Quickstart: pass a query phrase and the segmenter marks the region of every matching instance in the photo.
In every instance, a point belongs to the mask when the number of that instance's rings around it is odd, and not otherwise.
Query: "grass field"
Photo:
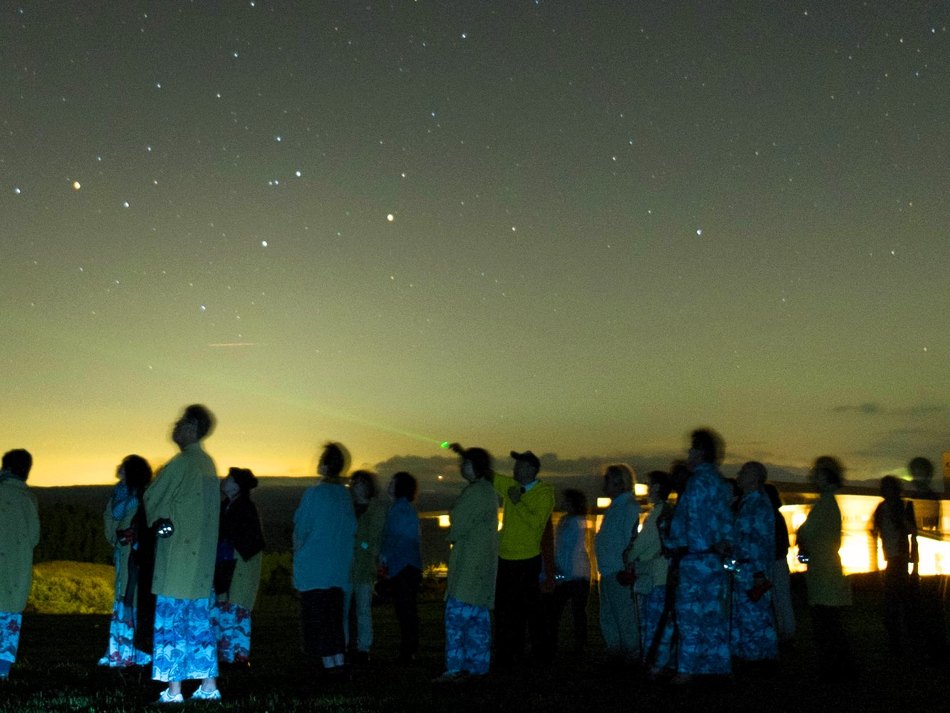
[[[430,679],[442,672],[442,600],[432,592],[421,601],[423,644],[418,660],[408,667],[395,664],[397,632],[390,608],[376,608],[377,642],[374,661],[347,680],[325,680],[300,652],[297,610],[293,597],[266,597],[254,617],[252,669],[221,675],[224,703],[186,704],[190,710],[265,711],[329,711],[343,713],[530,711],[565,713],[572,711],[795,711],[811,707],[816,711],[941,710],[946,708],[948,664],[926,665],[910,654],[898,661],[885,654],[879,615],[880,588],[876,576],[853,577],[855,600],[847,622],[860,671],[856,679],[835,685],[821,682],[816,675],[807,613],[799,606],[799,630],[793,650],[783,651],[779,672],[768,677],[741,670],[729,681],[695,685],[685,690],[647,681],[636,671],[607,665],[597,630],[595,601],[590,605],[591,640],[588,654],[582,657],[561,654],[553,665],[542,667],[526,662],[520,670],[494,674],[484,681],[452,686],[432,686]],[[19,658],[7,683],[0,688],[0,711],[36,712],[45,711],[136,712],[155,700],[162,686],[136,674],[121,675],[96,667],[107,637],[107,618],[99,615],[30,615],[25,616]],[[797,600],[802,605],[801,582],[795,581]],[[564,640],[570,640],[565,620]]]

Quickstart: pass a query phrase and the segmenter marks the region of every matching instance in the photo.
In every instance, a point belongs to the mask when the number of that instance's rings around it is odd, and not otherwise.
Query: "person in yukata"
[[[727,675],[731,673],[731,659],[727,592],[729,583],[723,559],[730,549],[733,536],[732,488],[722,477],[718,468],[723,456],[723,441],[717,434],[707,428],[692,432],[687,464],[692,472],[674,510],[670,524],[668,547],[677,551],[679,568],[674,607],[678,638],[676,673],[671,682],[678,685],[689,683],[696,675]]]
[[[750,460],[739,469],[736,482],[742,493],[736,514],[732,556],[736,566],[733,572],[731,642],[733,658],[745,662],[775,662],[778,656],[778,641],[773,610],[770,575],[772,570],[775,548],[774,509],[764,489],[767,471],[762,463]]]
[[[202,683],[190,697],[194,700],[221,700],[217,685],[218,665],[216,644],[211,622],[211,608],[213,604],[213,579],[218,534],[220,501],[219,486],[214,462],[202,447],[202,442],[210,433],[214,424],[213,416],[204,406],[195,404],[187,407],[173,428],[172,439],[181,450],[158,473],[144,493],[143,499],[150,526],[157,529],[157,534],[152,591],[156,596],[152,664],[152,679],[169,683],[157,702],[166,704],[183,702],[182,681],[197,679]]]

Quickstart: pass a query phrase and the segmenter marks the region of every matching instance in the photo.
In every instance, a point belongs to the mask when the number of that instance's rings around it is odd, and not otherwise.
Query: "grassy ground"
[[[296,603],[292,597],[267,597],[254,618],[252,669],[223,675],[219,683],[226,699],[222,704],[187,704],[189,709],[290,712],[319,710],[346,713],[432,712],[539,711],[545,712],[662,710],[667,711],[793,711],[810,706],[822,711],[939,710],[944,707],[947,664],[926,665],[912,655],[896,661],[885,653],[878,613],[880,590],[875,576],[854,578],[855,604],[847,620],[860,671],[855,680],[834,685],[821,682],[815,672],[809,621],[799,606],[799,631],[793,650],[783,651],[780,670],[769,676],[739,670],[731,681],[695,685],[685,690],[646,681],[637,671],[607,665],[595,623],[591,628],[589,652],[584,656],[561,655],[553,665],[541,667],[526,662],[521,670],[492,675],[487,680],[458,686],[433,686],[428,681],[442,671],[442,603],[433,593],[420,602],[424,644],[415,664],[401,667],[394,662],[397,640],[395,621],[388,607],[376,608],[377,648],[374,662],[348,680],[325,680],[300,653]],[[155,699],[162,686],[132,673],[121,676],[94,666],[106,643],[107,618],[94,615],[34,615],[25,616],[19,659],[8,682],[0,688],[0,711],[98,711],[119,712],[140,710]],[[596,623],[596,604],[592,602],[589,620]],[[571,637],[566,620],[563,641]]]

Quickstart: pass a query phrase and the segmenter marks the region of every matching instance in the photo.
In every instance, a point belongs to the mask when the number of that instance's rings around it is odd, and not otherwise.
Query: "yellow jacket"
[[[499,558],[507,560],[521,560],[533,558],[541,554],[541,540],[547,523],[553,511],[555,499],[554,487],[537,479],[522,495],[518,503],[514,503],[507,492],[512,487],[521,487],[514,478],[495,473],[493,483],[495,489],[503,498],[503,522],[499,542]]]

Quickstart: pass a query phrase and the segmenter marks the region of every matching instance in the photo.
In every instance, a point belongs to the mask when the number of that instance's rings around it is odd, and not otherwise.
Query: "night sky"
[[[722,432],[732,464],[752,457],[795,470],[827,451],[842,458],[855,478],[892,472],[917,454],[939,460],[950,447],[950,239],[950,5],[944,2],[408,2],[169,2],[3,2],[0,8],[0,450],[24,446],[34,453],[33,485],[109,482],[121,457],[137,451],[157,465],[175,453],[169,428],[185,403],[205,402],[219,419],[208,448],[222,470],[237,464],[268,475],[310,474],[321,442],[332,438],[350,446],[356,466],[402,456],[440,456],[439,441],[458,440],[503,455],[514,447],[571,459],[682,453],[689,429],[708,423]]]

